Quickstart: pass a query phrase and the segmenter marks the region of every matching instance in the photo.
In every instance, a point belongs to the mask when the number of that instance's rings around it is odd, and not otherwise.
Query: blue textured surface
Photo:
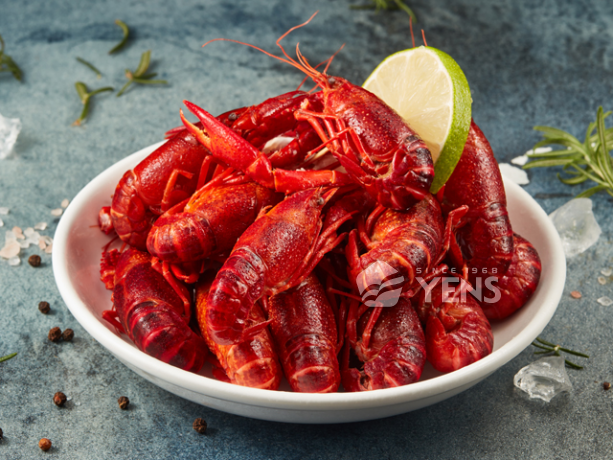
[[[596,282],[600,269],[613,266],[611,198],[604,194],[594,197],[596,216],[604,233],[589,251],[569,261],[567,283],[561,304],[543,336],[591,354],[584,371],[569,371],[574,387],[572,394],[555,399],[548,405],[526,400],[513,389],[512,375],[534,358],[529,348],[479,385],[441,404],[392,418],[356,424],[325,426],[303,426],[264,422],[228,415],[180,399],[141,379],[113,358],[82,329],[63,304],[53,280],[50,256],[43,255],[43,266],[34,270],[24,260],[39,249],[24,250],[23,264],[15,268],[0,260],[0,356],[18,350],[19,356],[0,365],[0,426],[5,434],[0,449],[1,459],[61,458],[68,459],[248,458],[252,459],[379,458],[610,458],[613,454],[611,409],[613,392],[602,391],[602,380],[612,380],[611,307],[600,306],[595,299],[612,294],[611,279],[604,287]],[[251,42],[272,50],[275,38],[319,9],[320,13],[310,26],[295,32],[286,43],[300,41],[302,50],[316,63],[332,54],[343,43],[347,43],[330,70],[360,84],[385,56],[411,46],[406,14],[349,10],[347,1],[282,2],[247,1],[39,1],[0,0],[0,29],[7,51],[24,70],[24,84],[0,73],[0,114],[21,119],[24,127],[12,156],[0,162],[0,205],[11,208],[3,230],[47,220],[52,225],[44,234],[52,235],[58,222],[49,213],[65,198],[71,198],[96,175],[126,155],[160,140],[165,130],[179,124],[178,111],[184,98],[195,101],[214,113],[249,104],[295,88],[301,77],[295,70],[245,47],[219,42],[201,50],[200,45],[211,38],[226,37]],[[559,127],[580,136],[600,105],[612,110],[613,3],[609,1],[530,1],[410,0],[431,45],[447,51],[463,68],[473,91],[473,117],[487,135],[500,161],[506,161],[526,151],[540,138],[531,128],[539,123]],[[119,99],[109,93],[97,96],[87,123],[81,128],[70,127],[82,108],[72,84],[79,79],[92,88],[109,85],[121,88],[125,67],[135,68],[142,52],[151,48],[154,70],[171,83],[166,87],[134,87]],[[549,213],[578,192],[559,183],[551,170],[530,170],[531,183],[525,187]],[[124,51],[111,57],[106,52],[122,37],[114,19],[120,18],[132,27],[132,39]],[[55,345],[46,340],[49,328],[56,325],[75,330],[74,342]],[[205,417],[210,427],[207,436],[199,436],[190,426],[196,417]],[[66,408],[54,407],[51,396],[60,389],[71,399]],[[79,55],[103,71],[102,80],[74,60]],[[52,439],[54,448],[42,454],[36,445],[42,436]],[[49,300],[53,313],[43,317],[36,308],[39,301]],[[129,411],[120,411],[115,400],[125,394],[132,402]],[[569,298],[572,289],[584,293],[581,301]]]

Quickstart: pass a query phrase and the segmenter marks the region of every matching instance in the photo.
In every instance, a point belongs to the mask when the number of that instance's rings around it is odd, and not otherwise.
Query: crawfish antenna
[[[422,31],[422,37],[424,44],[427,47],[428,46],[427,43],[424,30],[422,28],[421,33]]]
[[[413,30],[412,17],[410,17],[410,31],[412,43],[413,48],[415,48],[415,40]]]
[[[277,39],[276,44],[280,47],[285,58],[273,55],[273,54],[263,49],[251,44],[232,39],[220,38],[209,40],[201,47],[204,47],[213,42],[218,41],[228,41],[250,47],[259,51],[268,56],[291,65],[295,67],[307,75],[315,80],[321,74],[305,61],[299,58],[297,60],[288,55],[285,49],[280,43],[289,33],[308,24],[318,12],[317,10],[307,21],[291,28]]]

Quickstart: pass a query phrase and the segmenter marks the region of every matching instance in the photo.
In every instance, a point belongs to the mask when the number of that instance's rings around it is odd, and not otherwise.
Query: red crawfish
[[[194,194],[182,210],[183,206],[175,207],[158,218],[148,235],[147,248],[152,255],[170,263],[176,263],[199,261],[212,255],[230,251],[240,236],[255,220],[262,209],[280,202],[283,196],[255,183],[249,181],[242,183],[202,188]]]
[[[460,228],[456,232],[457,245],[452,245],[451,258],[458,269],[466,263],[470,282],[474,285],[477,277],[499,276],[507,270],[513,256],[513,234],[506,206],[506,197],[500,172],[489,143],[479,127],[472,121],[462,155],[454,171],[442,191],[441,206],[445,214],[465,204],[470,208],[460,223]]]
[[[395,111],[372,93],[339,77],[331,77],[326,74],[327,66],[322,73],[310,65],[297,48],[297,59],[291,58],[280,44],[281,40],[294,30],[310,22],[313,16],[308,21],[289,30],[276,41],[286,58],[275,56],[255,46],[240,42],[299,69],[323,90],[304,102],[294,115],[299,120],[308,121],[324,143],[345,169],[350,179],[360,184],[382,205],[403,211],[425,197],[433,180],[434,172],[431,155],[426,145]],[[186,101],[186,105],[202,122],[202,130],[183,119],[189,130],[217,156],[234,168],[242,170],[253,180],[263,185],[285,192],[320,185],[344,185],[348,179],[339,173],[333,174],[329,171],[304,171],[291,173],[278,169],[274,170],[263,154],[219,123],[204,110]],[[228,163],[232,152],[239,152],[234,164]],[[320,97],[323,108],[319,109],[316,97]]]
[[[499,320],[507,317],[524,305],[536,290],[540,278],[541,268],[541,262],[537,252],[529,242],[517,234],[513,234],[514,251],[511,263],[507,271],[498,277],[498,282],[495,286],[499,292],[499,299],[494,291],[494,296],[483,296],[480,304],[487,318],[491,320]]]
[[[360,287],[360,294],[373,283],[370,278],[378,276],[373,270],[377,271],[379,266],[390,267],[388,272],[377,281],[383,281],[389,274],[396,273],[403,278],[403,283],[408,288],[416,284],[417,277],[425,277],[436,265],[440,259],[444,244],[445,227],[439,204],[429,193],[426,198],[406,211],[395,211],[378,206],[370,215],[365,226],[361,226],[360,238],[368,251],[360,257],[356,230],[352,230],[346,249],[347,258],[350,268],[351,282],[355,281]]]
[[[243,386],[263,389],[276,390],[279,386],[283,375],[271,335],[267,328],[263,328],[256,334],[245,341],[231,345],[220,345],[214,342],[207,333],[206,319],[207,315],[207,298],[213,278],[205,273],[204,277],[196,286],[196,312],[198,323],[207,344],[216,356],[220,366],[225,371],[225,376],[216,374],[217,377],[226,378],[232,383]],[[259,324],[266,320],[258,304],[255,304],[251,310],[248,325],[254,325]]]
[[[254,303],[262,297],[277,294],[302,282],[326,253],[340,243],[345,234],[337,237],[336,230],[345,220],[341,220],[322,230],[322,209],[337,190],[308,189],[290,196],[260,217],[242,234],[214,281],[209,295],[206,321],[208,334],[217,344],[228,345],[244,341],[266,324],[247,327],[249,313]]]
[[[426,347],[423,330],[417,315],[408,299],[401,297],[396,305],[389,307],[367,307],[354,300],[350,305],[347,323],[347,346],[352,347],[357,356],[364,364],[362,371],[349,367],[349,349],[346,348],[341,372],[343,387],[348,391],[363,391],[395,387],[413,383],[420,378],[426,359]]]
[[[321,393],[336,392],[340,384],[339,364],[337,357],[337,328],[334,313],[329,303],[324,290],[316,276],[312,273],[299,285],[282,293],[270,297],[267,303],[268,314],[271,321],[270,327],[286,377],[293,391],[298,392]]]
[[[102,316],[122,332],[126,333],[140,350],[164,362],[188,371],[198,372],[203,364],[208,352],[204,341],[188,327],[189,317],[184,316],[185,308],[182,298],[160,273],[151,266],[151,255],[130,247],[118,258],[115,270],[113,297],[114,310],[106,310]]]
[[[442,372],[450,372],[475,362],[490,354],[493,347],[493,336],[491,327],[478,302],[469,292],[472,288],[462,278],[442,277],[433,281],[431,285],[420,293],[419,298],[416,302],[417,309],[425,326],[426,347],[428,360],[434,368]]]
[[[113,226],[118,235],[124,242],[142,250],[146,250],[146,239],[153,220],[159,215],[178,203],[190,197],[197,188],[201,169],[208,152],[189,132],[183,132],[175,135],[143,160],[133,169],[126,172],[119,182],[114,193],[110,213]],[[104,223],[101,211],[99,222]]]

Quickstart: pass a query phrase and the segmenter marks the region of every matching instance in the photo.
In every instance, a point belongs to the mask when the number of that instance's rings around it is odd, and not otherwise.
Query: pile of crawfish
[[[434,197],[429,191],[434,175],[432,156],[425,144],[397,113],[376,96],[344,79],[317,70],[297,51],[297,58],[278,58],[298,68],[316,83],[319,92],[295,91],[215,117],[189,101],[184,104],[200,121],[194,125],[181,114],[183,125],[168,132],[166,142],[120,179],[110,205],[99,212],[99,227],[107,234],[115,232],[128,248],[122,252],[105,246],[101,262],[101,279],[113,293],[113,307],[102,316],[144,352],[174,366],[197,373],[208,360],[216,378],[236,384],[265,389],[277,389],[284,375],[295,392],[317,392],[358,391],[395,387],[418,381],[427,360],[440,372],[450,372],[477,361],[492,352],[493,336],[489,320],[502,320],[523,306],[537,288],[541,269],[539,257],[532,245],[511,230],[501,176],[488,140],[473,121],[462,156],[449,181]],[[497,280],[489,295],[474,295],[489,276]]]

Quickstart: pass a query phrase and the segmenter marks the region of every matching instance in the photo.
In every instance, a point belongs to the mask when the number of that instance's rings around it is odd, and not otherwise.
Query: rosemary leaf
[[[122,29],[123,35],[123,37],[121,41],[114,47],[109,51],[109,54],[113,54],[117,52],[123,48],[127,42],[128,41],[129,33],[129,29],[127,25],[122,21],[118,19],[114,22]]]
[[[169,83],[165,80],[155,80],[139,78],[134,77],[133,80],[135,83],[144,84],[167,84]]]
[[[101,74],[101,73],[94,65],[83,59],[79,57],[76,57],[76,60],[81,63],[87,67],[95,73],[96,73],[98,79],[100,79],[102,75]]]
[[[541,126],[534,127],[543,134],[544,139],[538,142],[534,148],[550,145],[566,146],[567,150],[556,150],[539,154],[533,153],[527,155],[532,161],[523,166],[524,169],[540,167],[563,166],[563,171],[569,177],[558,174],[559,180],[568,185],[576,185],[589,180],[595,183],[594,186],[578,194],[578,197],[588,197],[603,190],[613,197],[613,163],[610,152],[613,147],[613,127],[606,129],[605,120],[612,112],[605,112],[599,106],[596,116],[596,120],[588,125],[583,143],[570,134],[556,128]]]
[[[148,50],[141,55],[141,59],[137,68],[135,72],[133,73],[134,77],[140,77],[144,75],[148,68],[150,64],[150,62],[151,50]]]
[[[87,116],[89,112],[90,105],[91,99],[93,96],[102,92],[111,91],[115,89],[111,87],[105,87],[89,92],[86,85],[81,82],[75,82],[75,88],[84,106],[81,113],[79,118],[72,124],[76,126],[80,126]]]
[[[383,9],[384,10],[402,10],[408,14],[414,23],[417,23],[417,18],[412,9],[407,6],[402,0],[371,0],[371,2],[367,4],[357,5],[350,5],[350,9],[362,10],[363,9],[374,9],[378,12]]]
[[[10,56],[4,53],[5,45],[4,40],[0,34],[0,72],[11,72],[14,78],[21,82],[23,77],[23,73],[19,67]]]
[[[76,82],[75,84],[75,88],[80,98],[82,103],[85,104],[87,101],[89,97],[86,85],[82,82]]]
[[[117,94],[116,97],[120,97],[127,89],[133,82],[133,81],[131,78],[120,90]]]
[[[17,356],[18,353],[17,352],[1,357],[0,358],[0,362],[6,361],[16,356]]]

